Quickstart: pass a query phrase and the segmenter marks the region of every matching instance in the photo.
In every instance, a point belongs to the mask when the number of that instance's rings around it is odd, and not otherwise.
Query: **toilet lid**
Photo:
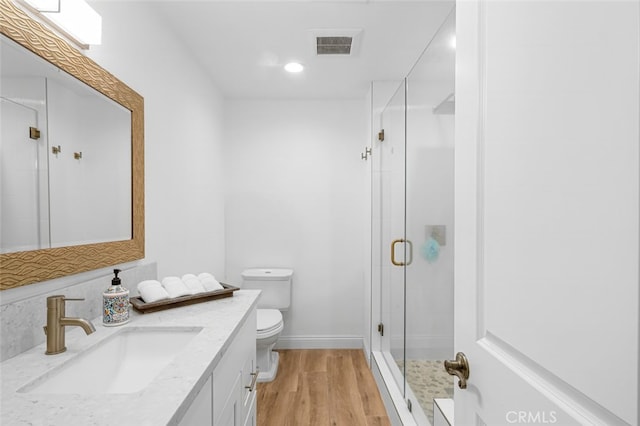
[[[282,315],[280,311],[276,309],[257,309],[257,331],[260,332],[269,330],[274,328],[278,326],[282,321]]]

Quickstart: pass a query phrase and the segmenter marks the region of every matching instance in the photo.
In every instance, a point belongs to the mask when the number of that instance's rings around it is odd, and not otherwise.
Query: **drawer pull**
[[[250,393],[251,392],[255,390],[255,388],[258,376],[258,372],[256,369],[256,372],[253,372],[249,374],[252,376],[252,380],[250,385],[249,386],[245,386],[245,389],[248,389]]]

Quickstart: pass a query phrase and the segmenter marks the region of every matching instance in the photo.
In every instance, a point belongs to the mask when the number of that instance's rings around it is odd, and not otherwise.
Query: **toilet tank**
[[[262,290],[261,296],[258,301],[258,308],[286,310],[289,308],[291,300],[291,287],[293,270],[280,268],[256,268],[252,269],[248,269],[242,272],[242,288],[249,289],[257,289]]]

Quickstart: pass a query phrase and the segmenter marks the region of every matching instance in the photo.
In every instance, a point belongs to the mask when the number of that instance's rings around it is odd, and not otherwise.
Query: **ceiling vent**
[[[363,30],[355,29],[325,29],[321,30],[310,30],[313,48],[317,56],[353,56],[357,53],[361,31]]]
[[[350,55],[352,46],[353,37],[341,36],[324,36],[320,37],[316,37],[316,55]]]

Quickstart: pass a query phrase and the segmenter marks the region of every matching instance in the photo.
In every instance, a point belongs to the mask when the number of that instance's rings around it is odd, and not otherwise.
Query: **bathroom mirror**
[[[0,214],[0,253],[5,253],[131,239],[131,111],[4,36],[0,35]]]
[[[142,97],[115,77],[19,9],[9,0],[0,0],[0,28],[3,62],[3,120],[2,221],[3,247],[0,256],[0,290],[7,289],[143,258],[144,253],[144,129]],[[29,169],[26,173],[6,162],[8,154],[6,133],[21,111],[27,111],[27,120],[34,122],[23,130],[24,143],[16,148],[30,151]],[[28,197],[33,205],[28,215],[20,203]],[[24,69],[24,75],[19,75],[18,62],[31,63]],[[30,225],[21,227],[19,221],[29,215]],[[16,238],[18,228],[29,231]],[[39,170],[35,173],[33,164],[39,165]],[[40,146],[31,142],[40,140]]]

